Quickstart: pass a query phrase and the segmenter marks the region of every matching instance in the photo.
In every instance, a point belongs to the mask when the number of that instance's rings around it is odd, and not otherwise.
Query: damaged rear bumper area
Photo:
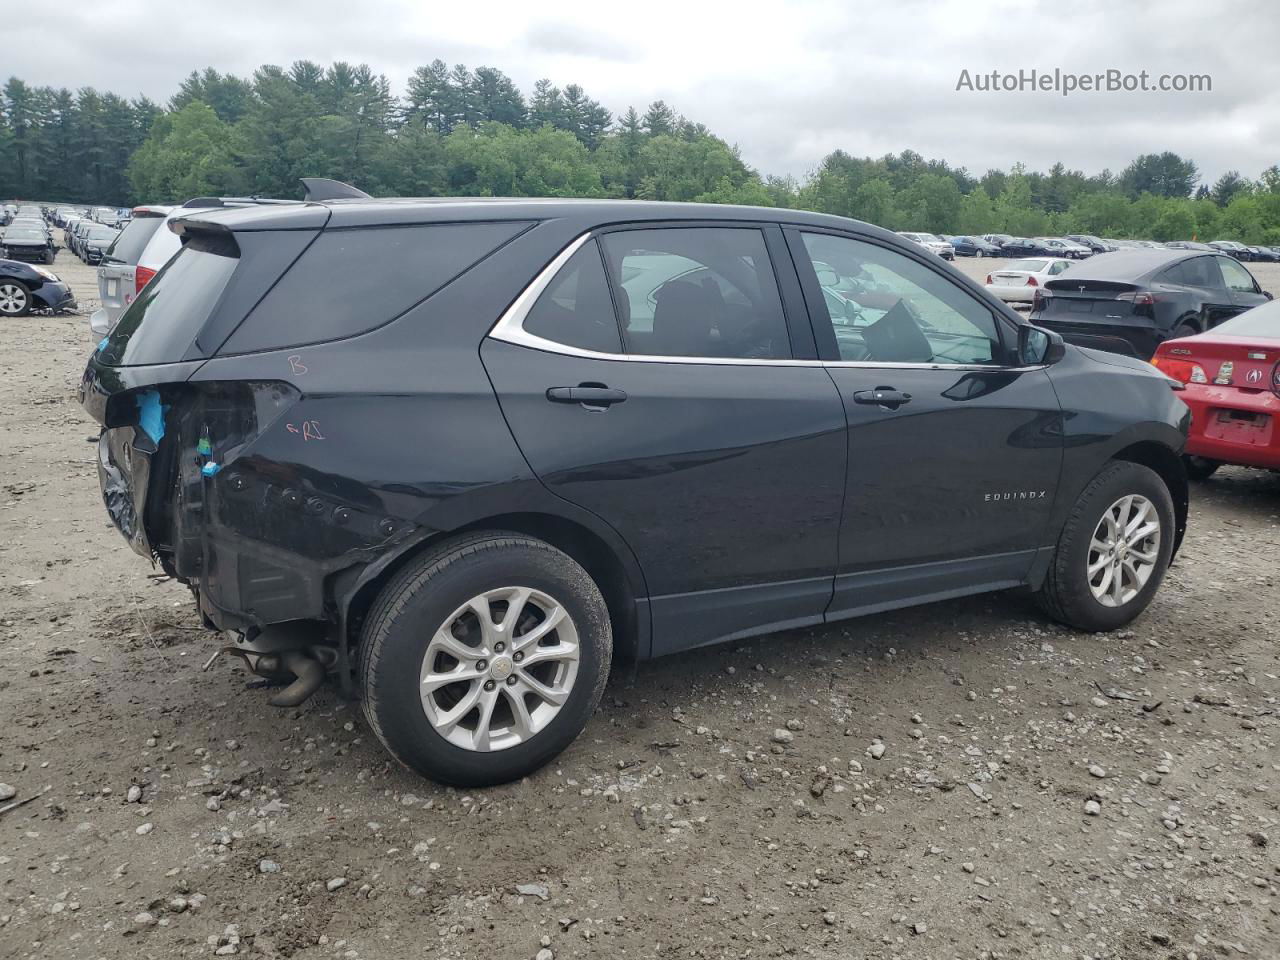
[[[307,399],[290,383],[268,381],[190,382],[201,361],[117,368],[91,360],[87,366],[80,389],[81,403],[103,427],[98,446],[98,468],[104,503],[113,521],[136,552],[160,564],[164,571],[192,588],[206,626],[235,633],[250,642],[270,628],[310,621],[312,637],[342,646],[344,607],[370,565],[395,555],[399,546],[415,541],[422,531],[412,522],[388,516],[372,488],[291,460],[289,453],[303,436],[323,440],[307,413]]]

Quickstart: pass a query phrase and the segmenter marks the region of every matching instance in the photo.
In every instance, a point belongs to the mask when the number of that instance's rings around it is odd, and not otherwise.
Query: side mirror
[[[1019,327],[1018,340],[1018,361],[1021,366],[1051,365],[1060,361],[1065,355],[1065,345],[1062,337],[1058,334],[1030,324],[1024,324]]]
[[[1261,290],[1260,293],[1269,301],[1273,300],[1274,298],[1271,292],[1266,290]]]

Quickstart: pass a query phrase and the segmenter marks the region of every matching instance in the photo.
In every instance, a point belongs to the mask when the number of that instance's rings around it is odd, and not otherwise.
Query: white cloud
[[[38,84],[102,89],[165,100],[186,73],[208,65],[245,76],[262,63],[286,64],[296,59],[361,61],[386,74],[399,93],[413,68],[436,58],[503,69],[527,92],[544,75],[560,85],[576,82],[616,113],[660,98],[740,147],[745,160],[763,172],[802,175],[837,147],[859,156],[912,149],[981,172],[1021,161],[1041,170],[1058,160],[1089,173],[1120,168],[1139,153],[1170,149],[1195,159],[1208,179],[1234,167],[1251,176],[1280,159],[1280,70],[1272,54],[1280,38],[1280,21],[1266,5],[1240,0],[1176,0],[1128,6],[1109,0],[989,0],[982,4],[800,0],[756,4],[652,0],[628,6],[561,0],[552,9],[504,0],[479,5],[393,0],[278,2],[255,0],[119,0],[111,5],[80,5],[56,22],[18,18],[7,25],[3,71]],[[1213,91],[1199,94],[1092,93],[1063,98],[1052,93],[969,93],[954,90],[959,73],[1034,69],[1087,73],[1107,69],[1212,75]]]

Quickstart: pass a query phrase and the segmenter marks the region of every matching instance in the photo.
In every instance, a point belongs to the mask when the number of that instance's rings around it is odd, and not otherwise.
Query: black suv
[[[1189,415],[1164,375],[1133,359],[1076,348],[1031,325],[927,251],[880,228],[836,217],[785,210],[620,201],[438,199],[316,202],[197,214],[173,222],[186,244],[145,289],[87,364],[81,402],[104,427],[98,451],[105,506],[134,548],[192,587],[206,624],[239,637],[229,649],[262,675],[290,682],[272,702],[295,705],[334,673],[343,692],[361,694],[367,720],[390,751],[411,768],[452,784],[489,784],[522,776],[549,760],[583,729],[600,697],[614,653],[645,657],[939,599],[1015,587],[1034,589],[1051,616],[1089,631],[1119,627],[1146,608],[1182,538],[1188,493],[1180,458]]]

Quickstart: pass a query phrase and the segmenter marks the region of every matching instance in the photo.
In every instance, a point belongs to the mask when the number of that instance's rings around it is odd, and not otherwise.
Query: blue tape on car
[[[109,341],[110,337],[104,337],[99,343],[95,351],[101,353],[106,347]]]
[[[152,441],[158,445],[165,433],[164,422],[164,408],[160,401],[159,391],[149,390],[138,395],[136,399],[139,412],[139,425]]]
[[[221,469],[221,465],[215,462],[208,462],[202,466],[201,471],[202,475],[206,477],[214,477]]]

